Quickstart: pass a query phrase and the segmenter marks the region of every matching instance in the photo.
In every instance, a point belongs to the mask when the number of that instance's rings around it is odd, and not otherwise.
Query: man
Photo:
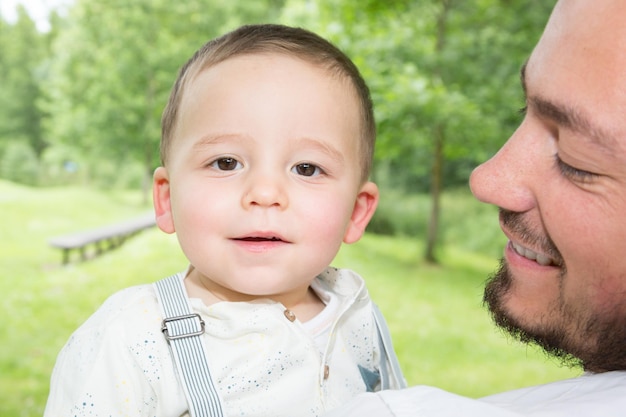
[[[509,239],[500,269],[487,284],[484,298],[496,322],[524,342],[536,342],[549,352],[581,364],[586,372],[583,376],[540,386],[521,389],[476,400],[460,397],[431,387],[415,387],[405,390],[363,395],[335,412],[332,416],[551,416],[624,416],[626,408],[626,0],[559,0],[541,38],[521,72],[526,99],[526,115],[522,124],[499,152],[473,172],[470,183],[474,195],[481,201],[499,206],[501,228]]]

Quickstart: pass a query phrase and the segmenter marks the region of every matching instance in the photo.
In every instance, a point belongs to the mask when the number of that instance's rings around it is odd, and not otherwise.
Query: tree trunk
[[[437,263],[435,251],[437,244],[439,228],[440,200],[442,189],[443,165],[444,160],[443,151],[445,140],[444,126],[438,123],[433,130],[434,146],[433,159],[431,169],[431,185],[430,189],[431,199],[431,210],[428,227],[425,260],[430,263]]]
[[[433,160],[431,170],[431,185],[430,189],[431,197],[431,212],[428,227],[425,260],[430,263],[437,263],[436,252],[439,230],[440,200],[443,187],[443,175],[445,132],[445,126],[442,122],[438,122],[433,129],[433,138],[434,142],[433,151]],[[453,0],[441,0],[441,9],[437,19],[436,51],[438,56],[442,57],[446,44],[447,18],[452,5]],[[440,63],[435,69],[435,75],[443,82]]]

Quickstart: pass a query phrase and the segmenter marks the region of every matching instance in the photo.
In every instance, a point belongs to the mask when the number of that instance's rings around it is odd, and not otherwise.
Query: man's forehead
[[[603,54],[606,50],[619,55],[624,55],[624,46],[626,46],[626,0],[560,0],[555,6],[538,43],[536,49],[541,49],[544,43],[556,42],[563,48],[572,48],[588,52],[599,51]]]
[[[608,146],[612,140],[622,142],[621,147],[626,147],[626,69],[626,16],[626,1],[600,0],[598,4],[585,1],[569,0],[560,3],[551,17],[544,33],[528,61],[522,67],[521,73],[522,83],[528,102],[547,117],[561,125],[583,134],[591,139],[605,141]],[[601,17],[606,13],[622,13],[619,23],[612,15],[607,24]],[[609,25],[616,25],[620,28],[615,30]],[[581,25],[588,21],[589,25]]]

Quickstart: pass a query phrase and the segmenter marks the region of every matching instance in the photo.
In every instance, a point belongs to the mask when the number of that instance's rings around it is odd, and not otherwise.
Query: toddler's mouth
[[[251,237],[238,238],[235,240],[248,241],[253,242],[272,241],[281,241],[283,240],[277,237],[255,237],[253,236]]]

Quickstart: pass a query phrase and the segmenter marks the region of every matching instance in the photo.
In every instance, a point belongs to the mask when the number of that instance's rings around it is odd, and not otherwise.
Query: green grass
[[[144,232],[126,242],[122,247],[87,262],[61,266],[61,253],[47,245],[47,239],[53,236],[131,218],[152,209],[134,192],[102,192],[81,188],[31,189],[0,181],[0,289],[1,293],[0,312],[5,324],[0,327],[0,369],[0,416],[40,416],[45,405],[50,375],[57,354],[71,333],[114,291],[134,284],[151,282],[182,269],[187,265],[174,236],[165,235],[155,228]],[[405,374],[410,384],[429,384],[474,397],[512,388],[550,381],[574,375],[578,372],[562,368],[533,349],[511,342],[494,328],[480,304],[483,280],[496,265],[493,256],[480,255],[461,248],[462,239],[441,252],[442,266],[423,265],[421,236],[397,238],[367,235],[358,243],[343,247],[334,265],[355,269],[365,277],[372,296],[386,315]],[[454,227],[447,225],[446,236],[455,236]],[[464,204],[470,204],[467,199],[458,198]]]

